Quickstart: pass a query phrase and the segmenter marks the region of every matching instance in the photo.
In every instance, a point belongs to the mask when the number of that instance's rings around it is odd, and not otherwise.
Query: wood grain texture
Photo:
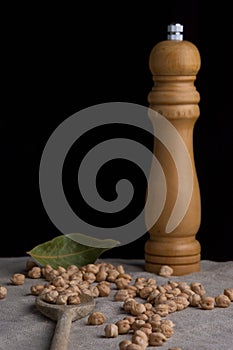
[[[198,104],[201,99],[194,83],[201,64],[199,52],[195,45],[187,41],[177,41],[167,40],[160,42],[154,46],[151,52],[149,60],[149,66],[153,76],[154,86],[148,96],[149,107],[158,112],[169,120],[176,129],[182,138],[186,146],[189,153],[192,165],[193,175],[193,190],[191,199],[186,213],[179,225],[169,234],[164,231],[166,227],[177,197],[178,189],[178,177],[176,165],[170,154],[163,144],[158,140],[155,141],[153,152],[162,166],[165,175],[167,186],[167,194],[165,206],[158,220],[153,227],[148,230],[150,234],[150,238],[145,245],[145,269],[150,272],[158,273],[161,266],[166,264],[171,266],[174,270],[174,275],[182,275],[200,270],[200,254],[201,248],[199,243],[195,237],[200,226],[201,218],[201,204],[199,186],[195,167],[193,151],[193,129],[196,121],[200,113]],[[151,168],[150,179],[156,178],[156,173]],[[185,190],[184,183],[180,182],[181,190]],[[182,153],[178,156],[182,158]]]

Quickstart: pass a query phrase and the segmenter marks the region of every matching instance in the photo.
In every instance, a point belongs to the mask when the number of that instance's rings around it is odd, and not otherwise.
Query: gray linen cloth
[[[56,323],[42,315],[35,307],[35,297],[30,294],[30,286],[40,281],[26,278],[24,285],[16,286],[10,284],[10,276],[15,273],[25,273],[25,268],[28,257],[0,258],[0,285],[6,286],[8,290],[7,298],[0,300],[0,350],[49,350]],[[233,301],[229,308],[215,308],[211,310],[201,310],[197,308],[189,307],[184,310],[170,314],[167,318],[171,319],[175,323],[174,334],[162,347],[155,348],[166,350],[172,347],[179,347],[183,350],[233,350]],[[119,350],[119,342],[124,339],[131,338],[131,334],[121,335],[116,338],[110,339],[104,337],[104,328],[107,323],[114,323],[127,315],[122,308],[122,302],[116,302],[113,298],[116,290],[112,284],[110,297],[96,298],[95,311],[102,311],[106,317],[105,324],[97,326],[87,325],[87,317],[72,323],[69,341],[68,350],[84,349],[95,350]],[[233,288],[233,261],[223,262],[217,262],[202,260],[200,272],[178,277],[172,275],[169,280],[192,282],[201,282],[204,286],[208,295],[215,296],[222,293],[225,288]],[[150,273],[144,271],[144,260],[103,259],[115,265],[122,264],[127,272],[135,278],[139,276],[156,278],[158,285],[166,283],[169,279]]]

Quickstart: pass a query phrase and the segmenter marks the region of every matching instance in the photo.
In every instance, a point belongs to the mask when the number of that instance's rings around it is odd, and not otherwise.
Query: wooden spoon
[[[51,344],[50,350],[66,350],[67,348],[70,331],[72,321],[80,319],[86,316],[91,313],[95,306],[94,298],[86,294],[80,294],[81,303],[76,305],[63,305],[51,304],[42,300],[40,296],[36,297],[35,304],[39,311],[46,316],[53,320],[57,321],[54,335]]]

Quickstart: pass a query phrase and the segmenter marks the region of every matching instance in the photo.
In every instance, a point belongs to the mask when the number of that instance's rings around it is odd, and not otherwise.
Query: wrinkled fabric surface
[[[0,258],[0,285],[7,287],[8,293],[6,298],[0,301],[0,350],[49,350],[56,323],[42,315],[35,307],[35,297],[30,294],[30,285],[46,281],[26,278],[24,285],[16,286],[10,284],[10,276],[15,273],[25,273],[25,268],[28,257]],[[183,350],[233,350],[233,301],[229,308],[214,308],[214,310],[202,310],[197,308],[189,307],[184,310],[170,314],[167,318],[171,319],[175,323],[174,334],[162,347],[155,348],[166,350],[172,347],[179,347]],[[95,350],[119,350],[119,342],[124,339],[131,338],[131,334],[121,335],[116,338],[110,339],[104,337],[104,328],[107,323],[114,323],[127,315],[122,308],[122,302],[116,302],[113,298],[116,291],[115,285],[111,284],[111,293],[109,297],[96,298],[95,311],[100,311],[106,315],[106,324],[95,326],[87,325],[87,317],[72,323],[69,339],[68,350],[84,349]],[[105,259],[104,261],[117,265],[122,264],[125,268],[126,272],[132,275],[133,279],[140,276],[156,278],[157,285],[164,284],[169,280],[192,282],[201,282],[204,286],[208,295],[213,296],[223,293],[225,288],[233,288],[233,261],[223,262],[201,261],[201,271],[183,276],[173,276],[166,278],[144,271],[144,260]]]

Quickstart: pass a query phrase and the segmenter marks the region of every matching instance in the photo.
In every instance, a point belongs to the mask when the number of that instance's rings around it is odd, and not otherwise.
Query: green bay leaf
[[[25,253],[30,255],[39,265],[43,266],[49,263],[54,269],[61,265],[65,268],[73,264],[79,267],[83,266],[90,263],[94,263],[100,257],[102,253],[117,246],[119,243],[118,241],[110,239],[97,239],[93,237],[82,234],[76,233],[71,233],[73,234],[60,235],[48,241],[43,243],[36,246],[31,250]]]

